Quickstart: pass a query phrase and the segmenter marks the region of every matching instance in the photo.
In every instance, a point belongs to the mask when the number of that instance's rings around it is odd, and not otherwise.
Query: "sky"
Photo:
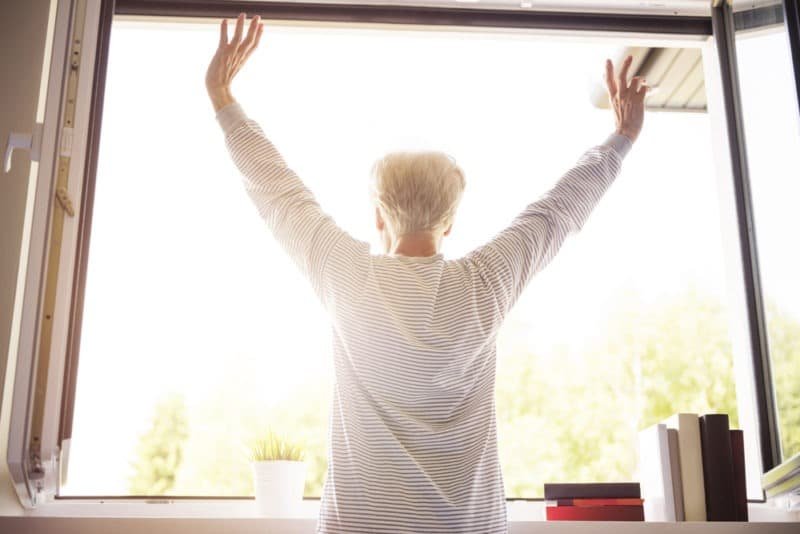
[[[220,379],[226,367],[244,359],[256,363],[263,403],[279,402],[293,387],[313,376],[331,377],[330,338],[325,314],[308,285],[272,239],[244,191],[205,93],[204,72],[218,40],[212,25],[151,26],[116,22],[112,34],[90,250],[69,481],[61,494],[126,494],[126,476],[138,437],[147,427],[156,401],[167,391],[183,391],[191,410]],[[617,52],[615,45],[518,36],[513,39],[477,33],[361,30],[267,25],[259,48],[235,81],[234,94],[316,196],[322,206],[346,231],[379,249],[367,187],[372,163],[389,150],[426,148],[446,151],[465,169],[467,186],[451,236],[444,241],[445,258],[457,258],[501,230],[524,206],[546,191],[587,149],[602,142],[614,130],[613,113],[590,105],[591,88],[602,80],[604,58]],[[529,326],[532,347],[555,356],[559,348],[581,355],[581,348],[603,334],[603,321],[623,292],[654,303],[693,285],[725,301],[725,273],[710,125],[706,113],[649,113],[642,133],[617,180],[581,233],[569,240],[553,263],[534,280],[514,310],[514,319]],[[788,176],[797,166],[797,125],[781,118],[782,79],[768,68],[758,82],[742,88],[746,107],[755,117],[751,163],[758,166],[759,185],[754,186],[765,277],[787,308],[800,302],[800,261],[785,239],[792,198],[798,198],[798,181]],[[742,61],[758,66],[759,48],[742,49]],[[780,93],[773,99],[758,98],[765,84]],[[767,126],[777,132],[775,137],[757,134]],[[776,161],[775,152],[794,159],[790,162]]]

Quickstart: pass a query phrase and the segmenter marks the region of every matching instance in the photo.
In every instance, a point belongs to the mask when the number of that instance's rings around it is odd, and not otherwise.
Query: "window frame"
[[[784,21],[788,34],[790,48],[792,56],[792,62],[794,70],[794,76],[798,102],[798,108],[800,108],[800,0],[783,0],[783,7]]]
[[[722,98],[725,103],[725,119],[737,216],[739,221],[739,242],[747,312],[747,321],[751,347],[753,382],[755,393],[759,439],[763,472],[781,463],[781,454],[777,420],[777,407],[772,378],[755,229],[744,129],[735,41],[736,33],[733,8],[724,3],[712,10],[712,23],[722,82]]]
[[[61,81],[68,68],[76,16],[86,16],[80,38],[83,44],[79,75],[69,190],[78,213],[66,223],[57,276],[58,297],[52,319],[54,335],[46,371],[47,395],[34,404],[32,381],[40,367],[39,353],[46,258],[51,236],[47,224],[56,203],[52,199],[54,167],[41,166],[34,216],[38,222],[30,238],[31,251],[40,246],[41,257],[30,256],[25,269],[27,280],[14,393],[8,459],[19,498],[27,508],[55,501],[106,503],[112,501],[156,502],[160,503],[237,501],[248,497],[57,497],[58,481],[64,479],[71,435],[84,293],[110,37],[114,17],[203,18],[235,17],[240,11],[261,15],[263,20],[361,27],[372,25],[493,32],[529,32],[578,38],[626,40],[648,46],[688,46],[702,48],[707,90],[723,105],[710,117],[718,135],[730,142],[731,124],[742,112],[725,94],[738,84],[735,71],[720,67],[730,44],[712,33],[713,20],[721,21],[728,4],[712,8],[712,17],[609,12],[599,13],[429,6],[366,5],[293,2],[227,2],[223,0],[74,0],[59,3],[51,79]],[[755,244],[747,248],[743,243],[754,235],[741,210],[722,200],[724,225],[738,230],[735,247],[726,246],[726,260],[735,264],[729,276],[733,291],[742,294],[735,307],[741,312],[732,327],[746,328],[749,338],[745,349],[735,356],[737,390],[754,391],[739,400],[740,410],[753,411],[762,461],[757,474],[778,464],[781,456],[765,455],[765,450],[774,451],[775,419],[764,416],[763,404],[775,399],[769,374],[759,373],[759,361],[769,363],[764,340],[763,310],[759,311],[760,295]],[[56,125],[64,113],[65,87],[52,83],[48,95],[49,122],[45,121],[45,141],[43,155],[49,152],[54,160],[64,142],[64,131]],[[31,433],[28,423],[36,410],[43,412],[42,449],[52,454],[45,457],[43,485],[31,479],[29,450]],[[747,183],[746,172],[734,172],[734,163],[744,152],[743,139],[728,144],[728,151],[715,146],[721,183],[733,177],[735,188]],[[510,508],[515,501],[539,502],[543,499],[508,499]],[[755,262],[756,270],[745,268]]]

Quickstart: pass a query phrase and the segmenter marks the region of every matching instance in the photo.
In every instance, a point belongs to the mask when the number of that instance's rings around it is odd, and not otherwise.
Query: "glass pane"
[[[306,496],[319,496],[326,469],[327,423],[331,378],[329,323],[309,287],[265,230],[232,165],[205,94],[202,76],[217,39],[214,26],[118,23],[113,29],[91,244],[69,480],[61,495],[95,494],[252,495],[252,484],[243,445],[266,424],[306,444],[309,467]],[[569,241],[553,264],[533,282],[508,319],[498,340],[497,407],[500,451],[508,497],[541,497],[545,481],[618,481],[636,478],[636,431],[679,411],[736,413],[719,222],[708,116],[703,113],[651,113],[622,173],[581,234]],[[369,168],[386,150],[430,147],[453,154],[466,171],[468,186],[444,254],[453,259],[485,242],[561,176],[585,150],[603,141],[614,129],[612,112],[591,107],[591,87],[601,79],[604,58],[625,43],[563,41],[523,35],[282,26],[268,26],[259,50],[242,72],[234,90],[250,116],[255,118],[341,226],[379,251],[367,189]]]
[[[800,125],[790,52],[786,29],[780,26],[752,34],[738,33],[736,43],[747,149],[758,250],[765,305],[769,349],[778,407],[778,417],[783,455],[786,459],[800,451],[800,274],[800,249],[796,246],[800,217],[797,208],[797,200],[800,196],[800,183],[797,178],[800,167]]]

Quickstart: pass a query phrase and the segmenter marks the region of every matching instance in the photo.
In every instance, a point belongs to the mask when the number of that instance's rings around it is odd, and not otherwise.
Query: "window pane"
[[[796,245],[800,218],[797,209],[797,200],[800,196],[800,183],[797,178],[800,167],[800,126],[788,38],[785,27],[781,26],[777,30],[736,39],[745,132],[759,260],[765,305],[769,349],[778,410],[778,419],[784,459],[800,452],[800,274],[800,251]]]
[[[69,481],[61,495],[103,494],[252,495],[252,484],[243,446],[266,424],[306,444],[310,466],[305,495],[319,495],[326,468],[327,421],[332,378],[329,325],[312,291],[272,239],[245,194],[205,95],[202,76],[217,39],[214,26],[129,23],[115,23],[112,37],[88,274]],[[678,411],[724,411],[736,416],[719,221],[707,114],[651,113],[622,173],[581,234],[569,241],[553,264],[534,281],[507,320],[498,341],[497,408],[501,457],[508,497],[541,497],[544,481],[616,481],[636,478],[636,431]],[[468,185],[453,231],[444,244],[445,257],[455,258],[489,239],[557,180],[585,150],[603,141],[614,129],[612,112],[591,107],[589,94],[603,73],[603,60],[620,45],[529,36],[438,31],[422,32],[269,25],[259,50],[237,79],[236,95],[340,225],[378,250],[367,186],[370,167],[386,150],[429,147],[451,153],[466,170]]]

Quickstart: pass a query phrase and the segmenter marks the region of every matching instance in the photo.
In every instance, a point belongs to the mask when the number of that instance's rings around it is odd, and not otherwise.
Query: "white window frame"
[[[15,298],[19,312],[17,356],[8,450],[8,463],[18,496],[29,515],[201,517],[250,517],[253,513],[252,501],[238,499],[174,499],[167,497],[158,500],[99,498],[55,498],[69,450],[68,441],[59,448],[58,439],[62,392],[79,233],[79,216],[84,194],[87,146],[102,0],[63,0],[58,2],[38,181],[30,221],[30,234],[24,237],[23,249],[28,253],[20,263],[20,277],[24,277],[25,292]],[[41,449],[44,474],[38,485],[28,477],[27,441],[39,338],[51,219],[54,208],[53,194],[57,161],[65,138],[61,126],[73,35],[75,6],[84,6],[74,128],[71,144],[68,191],[77,216],[65,218],[60,258],[48,373]],[[714,37],[590,31],[567,31],[470,28],[477,32],[510,34],[519,33],[549,36],[570,40],[603,42],[624,40],[634,46],[670,46],[698,48],[702,50],[714,142],[714,154],[718,169],[720,201],[730,294],[734,301],[731,331],[748,336],[736,218],[730,185],[730,157],[727,149],[724,111],[722,107],[719,68]],[[758,485],[761,471],[755,404],[753,397],[753,372],[748,337],[732,339],[740,422],[746,430],[749,481]],[[511,523],[542,520],[542,502],[508,501]],[[306,502],[304,518],[315,518],[319,501],[310,500]],[[368,24],[315,23],[337,27],[376,27]],[[448,29],[437,25],[437,31]]]

